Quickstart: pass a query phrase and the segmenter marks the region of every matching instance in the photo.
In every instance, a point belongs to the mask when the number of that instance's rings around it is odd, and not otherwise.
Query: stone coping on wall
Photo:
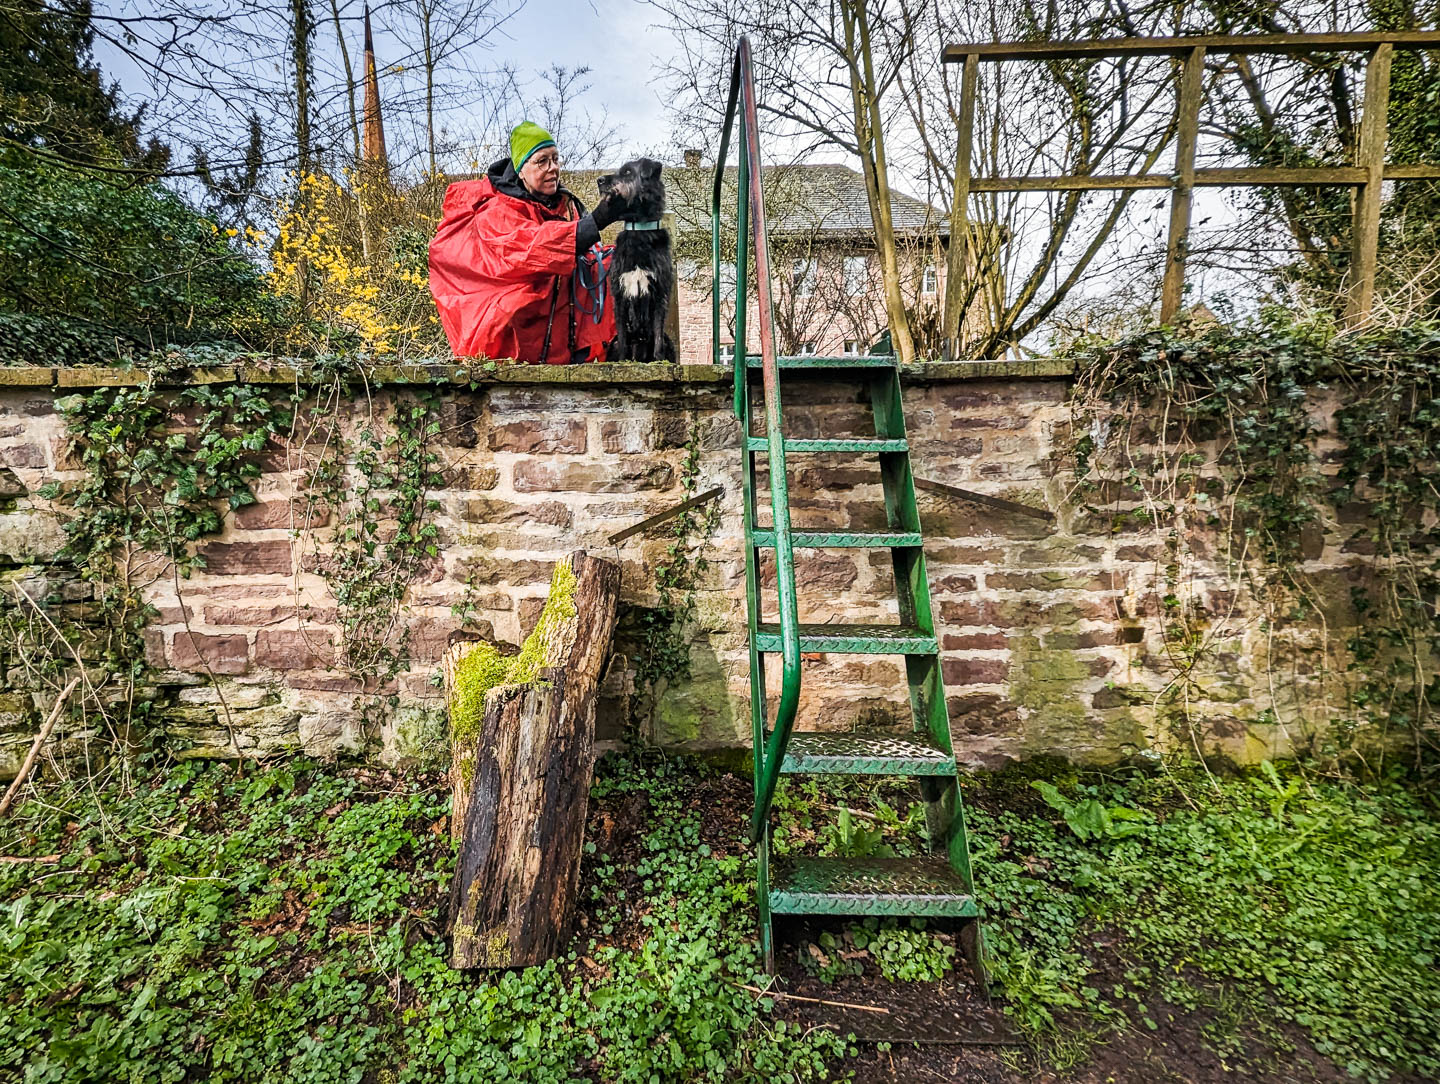
[[[348,380],[389,385],[435,385],[452,386],[509,384],[524,385],[616,386],[718,385],[733,380],[730,366],[620,363],[567,366],[527,365],[476,366],[451,363],[380,365],[346,374]],[[107,367],[62,367],[28,366],[0,367],[0,387],[45,387],[63,389],[144,385],[152,376],[164,387],[224,383],[307,385],[324,379],[324,374],[304,364],[256,362],[155,372]],[[1064,378],[1073,374],[1073,363],[1067,359],[1044,359],[922,362],[901,368],[904,383],[929,384],[984,379]]]

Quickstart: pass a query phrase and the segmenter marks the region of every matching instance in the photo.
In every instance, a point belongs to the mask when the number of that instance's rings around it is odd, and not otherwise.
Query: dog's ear
[[[655,160],[645,158],[641,160],[641,170],[642,174],[645,178],[650,179],[658,177],[662,168],[661,163]]]

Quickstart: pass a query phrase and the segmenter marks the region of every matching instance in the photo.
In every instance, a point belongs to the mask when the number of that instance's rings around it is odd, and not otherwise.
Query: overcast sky
[[[541,69],[555,62],[568,67],[587,65],[595,69],[586,103],[593,110],[603,106],[621,129],[622,153],[656,148],[668,142],[668,128],[660,92],[654,85],[650,57],[672,53],[677,45],[666,27],[654,25],[655,10],[635,0],[528,0],[523,9],[503,28],[510,40],[498,43],[496,54],[507,54],[522,69]]]

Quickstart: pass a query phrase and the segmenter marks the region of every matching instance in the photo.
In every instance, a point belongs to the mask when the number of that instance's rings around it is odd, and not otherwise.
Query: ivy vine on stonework
[[[1307,564],[1337,532],[1350,561],[1346,652],[1348,697],[1324,734],[1313,735],[1309,753],[1358,756],[1356,728],[1408,733],[1417,755],[1434,742],[1433,726],[1440,703],[1440,530],[1440,492],[1434,483],[1440,462],[1440,324],[1342,332],[1326,319],[1299,320],[1281,311],[1267,311],[1250,325],[1163,328],[1115,343],[1085,345],[1073,351],[1076,365],[1074,461],[1081,496],[1121,530],[1137,526],[1153,530],[1168,541],[1167,633],[1179,676],[1167,692],[1174,700],[1210,643],[1199,629],[1207,618],[1183,597],[1187,551],[1199,533],[1219,540],[1229,565],[1262,606],[1270,629],[1324,626],[1324,615],[1335,610],[1334,586],[1320,587]]]
[[[81,475],[77,480],[47,484],[38,495],[69,507],[60,559],[75,567],[84,586],[81,592],[49,578],[32,604],[19,595],[7,599],[0,620],[21,665],[17,683],[33,691],[56,690],[61,673],[84,670],[85,680],[72,712],[103,718],[119,736],[150,709],[148,698],[135,699],[134,688],[144,669],[144,628],[156,611],[143,598],[144,588],[162,578],[178,582],[206,564],[195,543],[221,529],[225,514],[255,501],[249,482],[260,472],[254,457],[276,428],[289,424],[289,411],[255,388],[232,384],[162,389],[153,375],[143,384],[67,396],[57,401]]]
[[[438,559],[439,530],[430,516],[440,505],[429,494],[440,485],[439,459],[430,442],[439,432],[438,393],[430,389],[395,396],[387,430],[378,429],[372,415],[349,437],[338,423],[337,406],[348,399],[348,384],[342,375],[335,375],[317,401],[311,445],[318,448],[318,461],[310,473],[307,490],[307,519],[326,508],[336,518],[336,528],[315,563],[336,602],[341,633],[342,663],[347,672],[370,688],[383,687],[408,665],[409,626],[401,620],[404,597],[426,563]]]

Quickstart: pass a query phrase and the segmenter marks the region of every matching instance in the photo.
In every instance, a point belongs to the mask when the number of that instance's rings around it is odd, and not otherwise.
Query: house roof
[[[847,166],[827,164],[795,164],[764,167],[767,208],[771,231],[828,235],[872,234],[873,227],[863,175]],[[669,210],[676,215],[678,229],[709,231],[713,167],[665,166]],[[936,207],[892,189],[892,222],[898,234],[937,231],[943,237],[947,235],[947,216]],[[596,181],[606,170],[571,170],[564,173],[563,184],[589,205],[596,199]],[[735,205],[733,191],[738,171],[732,166],[725,171],[730,194],[724,201],[727,219],[733,218]]]

